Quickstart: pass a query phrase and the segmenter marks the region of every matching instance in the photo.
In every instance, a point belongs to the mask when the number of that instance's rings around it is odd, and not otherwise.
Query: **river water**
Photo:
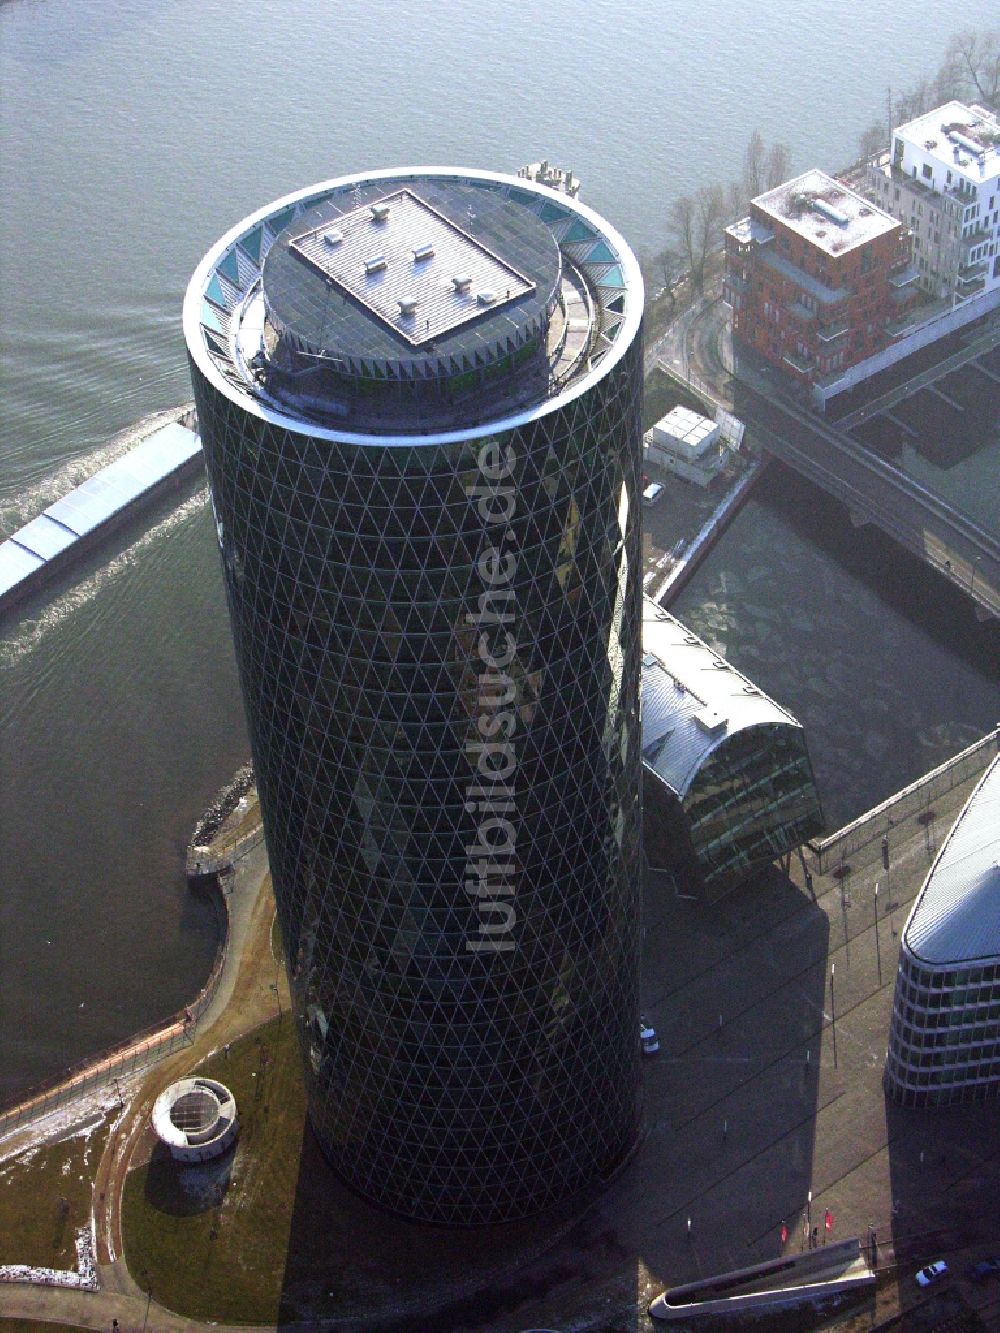
[[[111,456],[108,440],[139,417],[190,398],[178,318],[184,288],[198,257],[229,224],[270,199],[313,180],[379,165],[444,162],[508,169],[546,154],[583,177],[585,198],[642,250],[663,243],[668,201],[681,191],[735,175],[751,128],[793,145],[793,167],[836,166],[852,158],[857,137],[883,106],[886,83],[903,87],[934,67],[953,24],[945,8],[863,0],[714,1],[696,7],[674,0],[509,3],[265,0],[11,0],[0,6],[0,329],[3,381],[0,439],[0,531],[7,533]],[[216,944],[212,914],[185,889],[180,858],[194,818],[247,752],[205,490],[197,487],[87,567],[81,582],[0,639],[0,1098],[178,1008],[202,983]],[[806,722],[830,824],[839,823],[987,728],[997,717],[995,635],[979,630],[958,600],[872,534],[855,534],[816,493],[776,469],[684,595],[680,612]],[[995,0],[967,0],[960,22],[985,28],[995,17]]]

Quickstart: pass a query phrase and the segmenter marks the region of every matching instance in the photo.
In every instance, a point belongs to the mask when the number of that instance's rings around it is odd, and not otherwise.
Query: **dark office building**
[[[342,178],[292,195],[245,219],[210,250],[188,287],[184,323],[314,1128],[335,1170],[368,1199],[413,1218],[464,1225],[527,1216],[600,1180],[627,1156],[637,1130],[640,587],[639,480],[642,286],[635,260],[619,236],[583,205],[535,184],[492,174],[433,169]]]

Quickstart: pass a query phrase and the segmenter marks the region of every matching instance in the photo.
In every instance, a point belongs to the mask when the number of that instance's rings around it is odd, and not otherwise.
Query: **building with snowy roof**
[[[983,1100],[1000,1092],[1000,757],[984,774],[942,845],[910,913],[902,937],[885,1074],[886,1087],[895,1100],[908,1107]]]
[[[721,425],[683,405],[677,405],[654,425],[644,436],[644,458],[667,471],[675,472],[683,478],[705,487],[720,472],[725,462],[725,453],[721,443]]]

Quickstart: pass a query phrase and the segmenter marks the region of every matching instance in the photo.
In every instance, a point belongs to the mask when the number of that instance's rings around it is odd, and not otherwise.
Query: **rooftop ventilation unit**
[[[413,252],[414,261],[418,263],[433,257],[434,253],[434,248],[433,244],[427,243],[415,248]]]
[[[387,268],[387,261],[385,256],[381,254],[365,260],[364,267],[366,275],[371,275],[384,270]]]
[[[482,290],[477,295],[477,301],[480,306],[486,307],[494,304],[497,298],[495,293],[491,290]]]
[[[333,228],[325,233],[323,238],[325,244],[329,247],[334,248],[343,242],[343,233],[339,229]]]
[[[949,137],[953,143],[964,149],[969,153],[976,157],[984,153],[984,149],[981,144],[962,134],[954,130],[950,130]]]
[[[849,227],[850,219],[847,214],[829,204],[824,200],[815,197],[810,202],[811,207],[839,227],[844,228]]]
[[[706,706],[694,713],[694,719],[697,725],[709,735],[714,735],[725,728],[727,719],[725,714],[710,706]]]
[[[372,218],[374,222],[379,223],[387,221],[390,213],[390,204],[382,202],[372,205],[371,210]]]
[[[416,312],[418,305],[418,300],[411,298],[405,298],[398,301],[400,315],[404,317],[412,317]]]
[[[455,291],[459,293],[467,293],[471,287],[472,279],[468,274],[457,274],[452,277],[452,281]]]

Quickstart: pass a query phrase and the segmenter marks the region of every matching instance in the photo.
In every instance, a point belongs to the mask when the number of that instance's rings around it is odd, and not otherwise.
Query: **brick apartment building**
[[[726,229],[726,271],[724,294],[733,309],[733,335],[739,351],[749,349],[800,382],[818,386],[885,348],[899,331],[899,321],[917,298],[917,271],[911,263],[908,228],[873,203],[815,168],[752,200],[749,215]]]

